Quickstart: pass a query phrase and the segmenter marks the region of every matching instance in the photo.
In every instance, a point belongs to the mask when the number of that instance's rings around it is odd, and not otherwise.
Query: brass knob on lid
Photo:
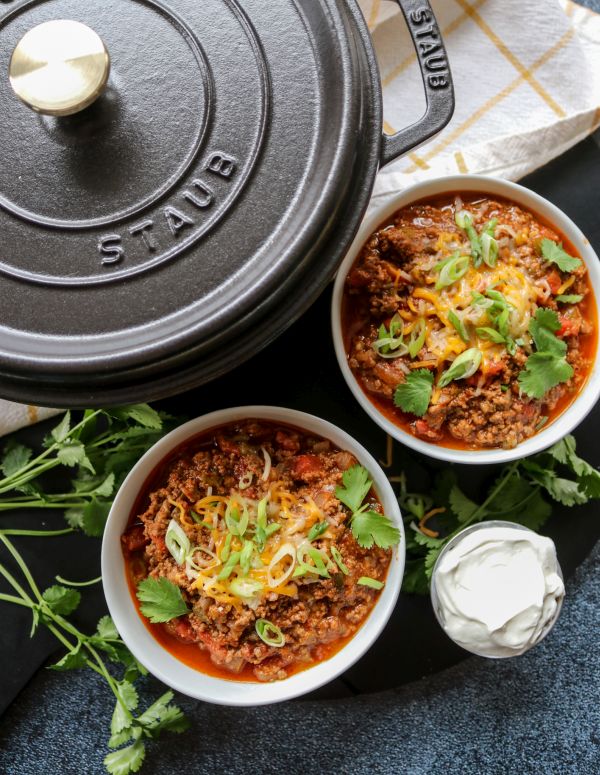
[[[28,31],[17,45],[11,57],[9,75],[12,87],[17,96],[34,111],[51,116],[68,116],[83,110],[94,102],[105,89],[110,70],[110,56],[101,38],[90,28],[79,22],[67,20],[57,20],[41,24]]]

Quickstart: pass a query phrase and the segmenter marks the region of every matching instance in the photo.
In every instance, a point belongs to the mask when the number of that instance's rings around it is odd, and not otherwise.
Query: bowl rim
[[[445,193],[480,192],[495,196],[502,196],[519,204],[556,226],[573,244],[586,266],[595,299],[597,318],[600,322],[600,260],[589,242],[574,221],[555,205],[540,195],[517,183],[483,175],[465,174],[441,177],[421,182],[407,188],[375,207],[364,221],[351,247],[340,266],[335,279],[331,303],[331,321],[332,335],[337,361],[347,385],[360,405],[377,425],[397,441],[426,456],[448,462],[478,465],[505,463],[543,451],[564,437],[583,421],[600,397],[600,361],[598,357],[599,337],[592,368],[586,382],[577,397],[558,417],[530,438],[511,449],[464,450],[445,447],[420,439],[405,431],[382,414],[367,396],[349,367],[342,336],[341,309],[345,279],[359,252],[370,235],[398,209],[427,197]]]
[[[334,679],[354,664],[371,646],[383,630],[395,608],[403,578],[405,559],[405,533],[399,505],[391,484],[375,458],[355,439],[336,425],[317,416],[284,407],[270,406],[241,406],[211,412],[184,423],[163,437],[140,458],[119,489],[108,517],[102,544],[101,560],[103,588],[109,611],[122,638],[132,653],[149,672],[168,686],[192,698],[229,706],[255,706],[288,700],[314,690]],[[283,680],[269,683],[245,682],[211,676],[186,665],[171,654],[152,636],[135,608],[127,582],[120,539],[136,499],[152,471],[175,449],[198,434],[241,419],[260,419],[292,425],[330,440],[338,447],[350,451],[369,472],[386,514],[392,519],[401,532],[401,542],[394,548],[385,586],[367,618],[348,642],[329,659],[319,662]]]

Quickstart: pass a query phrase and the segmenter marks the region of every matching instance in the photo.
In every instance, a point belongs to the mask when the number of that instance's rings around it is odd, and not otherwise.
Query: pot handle
[[[424,116],[417,122],[393,135],[383,135],[381,153],[381,166],[385,165],[421,144],[443,129],[450,121],[454,112],[455,104],[453,83],[445,49],[438,25],[428,0],[396,0],[404,16],[414,45],[422,76],[425,91],[427,106]]]

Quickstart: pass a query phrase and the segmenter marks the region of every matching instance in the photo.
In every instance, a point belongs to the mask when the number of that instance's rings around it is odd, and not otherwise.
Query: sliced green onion
[[[453,310],[448,313],[448,320],[456,330],[462,340],[466,343],[469,343],[470,339],[463,321],[459,317]]]
[[[266,536],[269,537],[274,533],[280,529],[281,529],[281,525],[276,523],[270,523],[265,529]]]
[[[483,261],[490,267],[495,268],[498,256],[499,250],[497,239],[495,239],[487,233],[483,233],[481,236],[481,248]]]
[[[224,566],[220,572],[217,576],[217,580],[221,581],[226,579],[230,576],[234,569],[240,561],[240,551],[233,551],[229,556]]]
[[[281,629],[266,619],[257,619],[255,625],[256,632],[261,640],[268,645],[277,648],[281,648],[285,643],[285,637],[282,632]]]
[[[173,518],[169,524],[166,532],[165,541],[167,548],[179,566],[182,565],[190,551],[191,547],[190,541],[186,534],[179,524]]]
[[[349,570],[343,561],[341,554],[335,546],[331,546],[330,550],[333,558],[340,571],[347,576],[349,574]]]
[[[411,332],[408,347],[408,352],[411,358],[415,358],[421,350],[425,342],[426,336],[426,324],[425,319],[420,317]]]
[[[243,575],[245,576],[249,573],[254,553],[255,547],[253,542],[249,540],[245,540],[243,547],[240,554],[240,566],[242,570]]]
[[[493,300],[487,298],[482,294],[476,291],[472,291],[472,304],[479,306],[485,309],[494,306]]]
[[[257,525],[265,529],[267,525],[267,514],[268,496],[266,496],[259,501],[257,508]]]
[[[224,564],[228,560],[230,553],[230,548],[233,536],[229,532],[226,537],[224,545],[220,555],[220,559]]]
[[[306,542],[297,547],[297,564],[292,577],[299,577],[308,573],[312,573],[327,578],[331,577],[326,567],[326,562],[327,558],[316,549]],[[314,565],[305,562],[307,554],[312,560]]]
[[[583,295],[577,294],[567,294],[565,295],[559,295],[555,297],[555,301],[557,302],[569,304],[576,304],[583,300]]]
[[[504,344],[505,340],[504,336],[494,329],[489,327],[477,327],[476,330],[477,335],[482,339],[488,340],[500,344]]]
[[[470,377],[477,371],[481,363],[482,358],[482,354],[480,350],[476,348],[470,348],[458,356],[451,365],[442,375],[439,382],[439,387],[443,388],[453,381]]]
[[[382,324],[378,332],[378,339],[373,342],[372,346],[375,351],[381,357],[390,359],[400,357],[404,355],[408,352],[408,348],[403,340],[404,320],[396,313],[390,322],[389,332]]]
[[[247,489],[252,483],[254,475],[253,472],[248,471],[238,480],[238,486],[240,490]]]
[[[270,588],[275,588],[285,583],[292,575],[295,569],[297,557],[296,556],[296,547],[291,543],[286,543],[281,546],[270,561],[267,571],[267,582]],[[274,576],[274,572],[277,567],[287,556],[290,562],[286,570],[278,576]]]
[[[251,579],[246,579],[236,578],[230,582],[229,589],[236,596],[246,600],[254,598],[264,589],[264,585],[259,581]]]
[[[186,565],[195,570],[198,571],[205,568],[213,562],[218,559],[216,553],[205,546],[197,545],[192,548],[186,559]],[[198,555],[200,555],[200,559],[198,559]]]
[[[496,321],[496,325],[500,333],[505,337],[509,334],[509,322],[510,310],[507,306],[506,308],[502,310]]]
[[[372,589],[379,590],[384,587],[384,583],[380,581],[376,580],[372,578],[363,576],[359,578],[357,583],[360,585],[372,588]]]
[[[404,320],[400,315],[396,313],[392,318],[390,322],[389,333],[390,337],[395,338],[402,337],[404,328]]]
[[[313,525],[308,534],[308,541],[314,541],[319,537],[326,531],[329,526],[329,522],[324,522],[320,523],[317,523]]]
[[[482,249],[480,239],[474,226],[472,216],[467,210],[462,210],[455,214],[455,221],[457,225],[465,231],[470,242],[471,246],[471,252],[474,260],[474,264],[476,268],[481,265],[482,257]]]
[[[373,342],[372,347],[379,356],[386,359],[393,359],[404,356],[408,353],[408,346],[400,339],[395,339],[387,337],[387,338],[379,339]]]
[[[191,509],[190,513],[195,523],[208,529],[214,529],[214,525],[204,520],[195,512]]]
[[[508,352],[508,353],[512,356],[516,355],[517,345],[515,341],[512,337],[508,336],[507,336],[505,342],[506,340],[506,348]]]
[[[467,256],[462,256],[458,255],[445,263],[441,267],[439,271],[439,276],[434,289],[438,290],[451,285],[456,282],[464,276],[468,270],[471,259]]]
[[[249,521],[249,516],[247,506],[242,503],[242,511],[241,515],[237,504],[230,500],[227,505],[225,516],[226,525],[231,534],[242,537],[246,531]]]

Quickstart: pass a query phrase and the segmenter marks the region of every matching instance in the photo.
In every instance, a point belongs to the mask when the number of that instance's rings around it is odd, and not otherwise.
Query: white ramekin
[[[425,455],[450,462],[468,464],[491,464],[507,462],[540,452],[555,443],[573,430],[588,414],[600,397],[600,367],[596,352],[594,365],[586,383],[578,396],[562,414],[532,437],[511,449],[468,450],[448,448],[420,439],[405,431],[382,414],[367,396],[349,367],[342,336],[341,309],[345,280],[359,253],[370,235],[397,210],[422,199],[446,193],[477,192],[510,199],[543,218],[566,236],[586,265],[595,297],[597,315],[600,320],[600,266],[598,257],[587,239],[573,221],[552,203],[521,185],[504,180],[478,175],[456,175],[419,183],[407,189],[371,212],[364,222],[338,272],[334,287],[331,310],[331,323],[336,356],[344,378],[359,404],[380,427],[396,440]]]
[[[293,698],[311,691],[334,679],[356,662],[376,640],[393,612],[400,590],[405,564],[405,537],[398,501],[388,480],[377,462],[362,445],[336,426],[315,416],[286,408],[257,406],[249,406],[216,411],[193,420],[179,427],[157,442],[135,465],[118,492],[109,515],[102,544],[102,575],[104,590],[110,613],[122,638],[136,658],[157,678],[177,691],[197,699],[230,706],[249,706],[273,703]],[[120,540],[137,497],[151,472],[173,450],[204,431],[247,418],[252,418],[289,424],[328,439],[341,449],[351,452],[369,472],[385,512],[401,531],[401,543],[394,549],[386,583],[376,604],[366,620],[351,640],[334,656],[285,679],[271,683],[247,682],[217,678],[193,669],[177,659],[164,649],[148,630],[138,614],[129,590]]]

